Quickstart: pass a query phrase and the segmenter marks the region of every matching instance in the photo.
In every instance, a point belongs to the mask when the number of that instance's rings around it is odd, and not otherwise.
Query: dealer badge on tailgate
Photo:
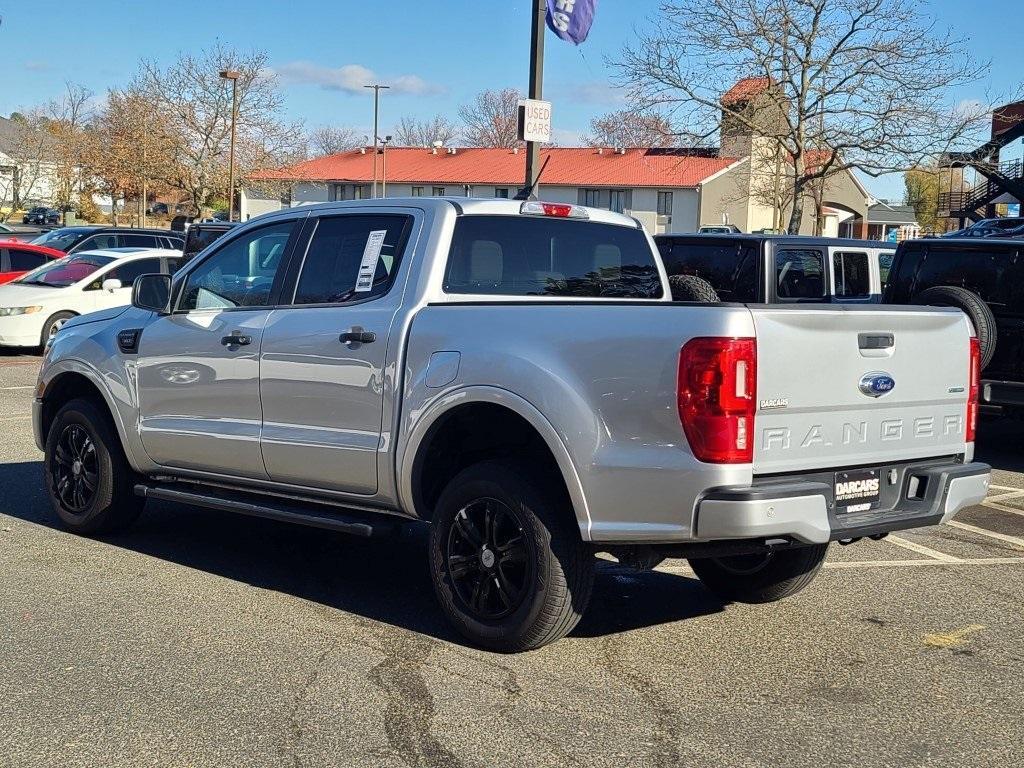
[[[866,511],[879,502],[880,494],[880,471],[875,469],[838,472],[835,475],[835,483],[834,488],[837,513],[848,513]]]

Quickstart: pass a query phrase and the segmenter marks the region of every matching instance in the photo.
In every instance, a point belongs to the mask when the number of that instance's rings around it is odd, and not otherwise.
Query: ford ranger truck
[[[441,608],[457,630],[478,646],[509,652],[537,648],[570,632],[587,606],[598,551],[640,568],[665,558],[686,558],[705,585],[726,601],[769,602],[794,593],[814,579],[830,544],[942,523],[986,495],[990,467],[973,461],[978,387],[978,347],[967,318],[957,310],[923,307],[674,303],[654,242],[635,219],[609,211],[534,201],[413,198],[340,202],[290,209],[254,219],[224,235],[173,275],[142,275],[133,285],[133,305],[72,318],[54,337],[44,356],[34,408],[35,439],[45,454],[45,485],[62,525],[83,535],[110,532],[130,524],[150,498],[305,524],[365,537],[383,536],[409,520],[429,522],[429,568]]]

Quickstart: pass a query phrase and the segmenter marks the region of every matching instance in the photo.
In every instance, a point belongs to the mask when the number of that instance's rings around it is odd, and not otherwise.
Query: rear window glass
[[[823,257],[821,251],[806,249],[782,249],[776,252],[776,287],[778,299],[784,300],[814,299],[819,300],[825,296]]]
[[[901,274],[896,287],[901,295],[894,299],[901,301],[911,299],[925,289],[935,286],[955,286],[965,288],[977,294],[996,311],[1001,310],[1024,314],[1024,286],[1021,282],[1020,256],[1016,247],[945,247],[929,245],[922,260],[920,253],[904,253],[901,257]]]
[[[444,285],[447,293],[519,296],[609,297],[622,298],[661,298],[663,293],[654,255],[643,231],[632,227],[573,220],[524,216],[465,215],[457,218]]]
[[[659,244],[668,276],[684,274],[698,276],[711,284],[723,301],[748,303],[758,301],[758,263],[757,250],[752,244],[736,242],[718,243],[701,243],[665,240]]]
[[[838,252],[833,255],[835,290],[835,296],[841,298],[864,298],[870,296],[870,284],[868,254],[860,252]]]

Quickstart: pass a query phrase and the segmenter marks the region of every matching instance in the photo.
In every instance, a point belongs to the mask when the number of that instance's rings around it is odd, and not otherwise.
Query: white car
[[[160,273],[172,274],[182,263],[181,250],[138,248],[116,248],[111,249],[80,252],[46,264],[0,287],[0,346],[19,347],[42,347],[70,317],[100,310],[130,304],[133,280],[141,274]]]

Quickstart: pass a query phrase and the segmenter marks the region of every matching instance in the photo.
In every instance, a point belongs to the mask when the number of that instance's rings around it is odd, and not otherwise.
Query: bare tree
[[[310,132],[309,139],[309,145],[313,152],[319,155],[330,155],[354,149],[364,144],[364,137],[354,129],[340,126],[321,126]]]
[[[20,210],[29,199],[46,184],[42,182],[53,175],[54,165],[51,159],[53,148],[53,139],[48,129],[47,119],[39,109],[13,114],[9,120],[0,119],[0,221],[6,221],[14,211]]]
[[[793,171],[789,231],[798,233],[809,184],[844,170],[856,168],[871,176],[909,168],[972,137],[989,111],[980,105],[957,109],[946,102],[952,88],[977,80],[988,68],[972,59],[964,40],[938,28],[911,0],[677,0],[662,3],[653,31],[644,34],[613,63],[619,79],[639,108],[660,108],[696,135],[709,136],[721,127],[723,145],[742,131],[775,145]],[[722,82],[742,85],[739,92],[720,93]]]
[[[419,120],[410,116],[402,117],[395,131],[395,141],[398,146],[419,147],[430,147],[435,141],[439,141],[446,145],[451,143],[458,134],[458,128],[449,120],[439,114],[428,120]]]
[[[472,103],[464,105],[459,109],[459,117],[464,123],[463,138],[467,145],[473,147],[495,147],[512,148],[521,144],[518,138],[518,102],[522,97],[516,89],[508,88],[500,90],[486,90],[479,93]]]
[[[282,119],[283,100],[277,81],[269,72],[267,53],[259,51],[244,54],[217,43],[213,48],[195,55],[186,54],[165,68],[152,61],[142,61],[132,88],[148,103],[165,114],[174,142],[175,161],[169,183],[189,196],[196,211],[201,210],[214,193],[227,194],[229,140],[232,118],[231,84],[220,78],[218,72],[225,69],[239,71],[236,155],[237,176],[242,179],[253,170],[276,167],[304,156],[305,142],[301,124]]]
[[[617,147],[671,147],[676,139],[676,133],[668,119],[658,113],[627,110],[618,110],[592,119],[590,125],[591,135],[585,140],[589,146]]]
[[[66,82],[63,95],[43,106],[47,128],[53,139],[51,160],[54,164],[54,187],[52,197],[54,205],[63,210],[70,208],[77,202],[81,182],[83,159],[88,141],[87,130],[94,115],[92,91],[84,86]]]

